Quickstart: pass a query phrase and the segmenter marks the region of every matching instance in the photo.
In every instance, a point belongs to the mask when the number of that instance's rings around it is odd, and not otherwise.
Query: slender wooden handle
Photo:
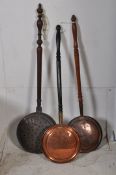
[[[60,47],[61,36],[60,34],[61,26],[59,25],[56,26],[56,32],[57,30],[56,35],[56,45],[57,49],[56,56],[56,61],[57,75],[57,85],[58,99],[59,116],[59,123],[62,124],[63,124],[63,114],[62,99],[62,88],[61,73],[61,62]]]
[[[79,54],[78,49],[77,34],[77,29],[76,20],[76,16],[74,15],[73,14],[71,19],[72,23],[72,30],[74,45],[74,58],[75,62],[76,74],[77,80],[78,94],[79,103],[80,115],[83,116],[83,105],[82,92],[81,85],[80,70],[80,65]]]
[[[41,102],[41,89],[42,73],[42,48],[41,44],[42,46],[42,41],[41,36],[42,34],[41,33],[43,24],[42,19],[43,11],[42,6],[40,3],[37,10],[38,14],[37,26],[38,30],[38,36],[37,45],[38,43],[37,52],[37,106],[36,110],[37,112],[41,112],[42,111]]]

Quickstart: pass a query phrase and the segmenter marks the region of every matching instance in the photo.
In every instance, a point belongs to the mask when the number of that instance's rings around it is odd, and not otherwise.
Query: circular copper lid
[[[80,142],[79,137],[75,130],[72,127],[65,125],[58,124],[54,126],[49,128],[45,133],[43,137],[43,150],[45,155],[51,160],[58,163],[62,163],[70,161],[75,158],[78,153],[80,150]]]

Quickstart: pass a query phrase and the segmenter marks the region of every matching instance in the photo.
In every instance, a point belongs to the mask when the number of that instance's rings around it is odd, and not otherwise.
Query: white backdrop
[[[116,73],[115,69],[116,63],[115,54],[116,56],[116,33],[115,35],[116,27],[116,1],[114,0],[69,0],[70,1],[62,0],[40,0],[44,8],[47,20],[47,38],[44,38],[43,49],[43,66],[42,89],[42,101],[43,111],[49,114],[58,121],[56,81],[56,65],[55,28],[57,24],[62,25],[62,41],[61,45],[62,63],[63,98],[64,116],[66,122],[79,115],[74,65],[73,58],[73,49],[71,27],[70,19],[73,13],[78,17],[79,29],[78,35],[81,64],[81,74],[83,91],[84,105],[84,113],[98,119],[102,126],[105,132],[105,123],[107,119],[109,135],[113,139],[113,131],[116,132],[116,120],[115,116],[116,110],[116,79],[115,77]],[[3,138],[4,134],[8,133],[8,139],[11,146],[17,145],[15,130],[20,117],[22,117],[26,114],[35,111],[36,107],[36,50],[37,30],[36,25],[37,15],[36,10],[39,2],[31,0],[0,0],[0,137]]]

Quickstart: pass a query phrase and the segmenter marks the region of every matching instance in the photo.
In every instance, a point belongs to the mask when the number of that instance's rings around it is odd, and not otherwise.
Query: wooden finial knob
[[[39,16],[40,15],[43,13],[42,5],[39,3],[37,11]]]
[[[38,7],[37,11],[38,13],[37,28],[38,26],[38,41],[37,42],[39,47],[41,47],[42,42],[41,37],[41,33],[43,25],[42,17],[43,15],[43,9],[41,4],[39,4]]]
[[[56,28],[56,30],[61,30],[61,26],[59,25],[57,25]]]
[[[60,34],[61,26],[59,25],[56,26],[56,32],[57,30],[56,35],[56,39],[57,53],[57,58],[60,59],[60,47],[61,35]]]
[[[72,22],[76,22],[76,16],[74,15],[72,15],[71,20]]]

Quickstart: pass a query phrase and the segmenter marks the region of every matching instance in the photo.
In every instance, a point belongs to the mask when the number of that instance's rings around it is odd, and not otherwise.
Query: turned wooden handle
[[[38,43],[37,52],[37,106],[36,110],[37,112],[41,112],[42,111],[41,102],[41,86],[42,82],[41,84],[42,78],[42,45],[41,47],[42,43],[41,35],[43,34],[41,34],[43,23],[42,19],[43,11],[41,3],[40,5],[39,3],[37,11],[38,13],[37,27],[38,29],[38,36],[37,45]]]
[[[74,58],[75,62],[76,74],[77,81],[78,93],[79,107],[80,111],[80,115],[83,116],[83,104],[82,93],[81,84],[80,69],[80,64],[79,55],[78,46],[77,35],[77,31],[76,16],[74,15],[73,14],[71,19],[72,23],[72,30],[74,45]]]
[[[60,49],[61,35],[60,33],[61,27],[62,26],[58,25],[56,27],[56,45],[57,49],[56,56],[56,62],[57,76],[57,85],[58,99],[59,116],[59,124],[63,124],[63,114],[62,99],[62,87],[61,72],[61,58]]]

